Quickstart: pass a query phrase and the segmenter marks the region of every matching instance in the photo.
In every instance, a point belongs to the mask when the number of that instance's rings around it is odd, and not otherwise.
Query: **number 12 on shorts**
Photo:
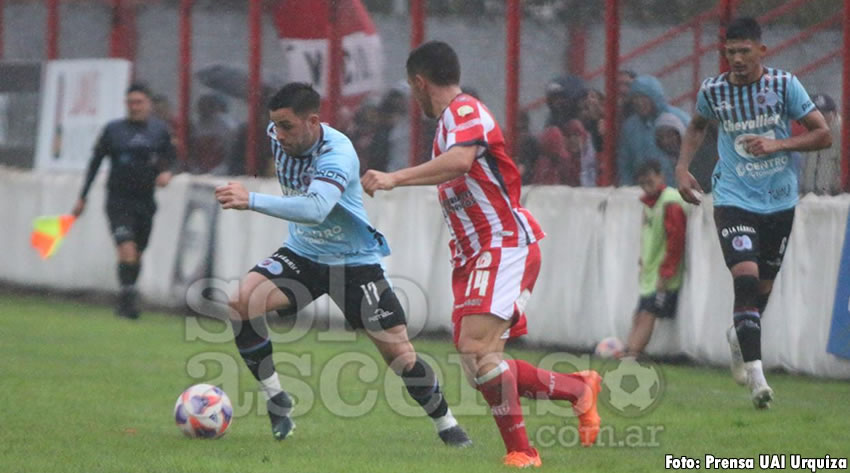
[[[489,281],[489,270],[474,270],[469,277],[467,286],[465,296],[469,297],[472,291],[477,289],[480,297],[485,297]]]
[[[367,300],[367,304],[371,306],[378,303],[380,300],[380,296],[376,284],[373,282],[369,282],[368,284],[360,285],[361,290],[363,291],[365,296]],[[374,297],[374,303],[373,305],[372,298]]]

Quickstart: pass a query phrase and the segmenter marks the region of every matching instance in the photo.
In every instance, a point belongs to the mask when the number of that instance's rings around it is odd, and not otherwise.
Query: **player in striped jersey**
[[[459,89],[460,65],[456,54],[448,44],[433,40],[411,52],[407,62],[408,81],[414,96],[428,118],[439,118],[430,161],[418,166],[388,173],[369,170],[360,181],[371,196],[377,190],[390,190],[397,186],[436,185],[445,220],[451,231],[454,307],[453,313],[454,341],[462,357],[464,370],[472,385],[478,389],[490,406],[506,447],[505,465],[517,467],[541,466],[540,454],[529,445],[518,396],[570,400],[579,419],[581,443],[588,446],[595,442],[600,422],[596,407],[601,378],[595,371],[566,374],[543,370],[521,360],[503,360],[504,340],[527,333],[524,308],[532,292],[541,264],[538,242],[545,235],[531,213],[520,206],[520,176],[514,163],[508,155],[502,131],[484,104]]]
[[[342,310],[348,325],[355,329],[363,329],[391,368],[400,376],[412,398],[420,404],[432,420],[442,441],[452,447],[466,447],[472,443],[451,413],[432,367],[418,356],[408,338],[404,312],[381,265],[381,258],[390,254],[384,237],[370,224],[362,203],[362,191],[359,181],[359,160],[351,142],[344,134],[319,121],[320,96],[309,84],[289,83],[275,94],[269,104],[271,122],[268,131],[274,153],[277,174],[283,196],[247,192],[239,183],[232,182],[217,188],[215,194],[224,209],[250,210],[289,221],[289,237],[281,248],[255,266],[240,282],[239,291],[231,300],[231,321],[238,350],[268,399],[267,406],[274,437],[282,441],[294,430],[294,424],[289,416],[292,405],[290,397],[282,388],[272,360],[272,346],[264,316],[269,311],[295,312],[326,293]]]
[[[709,120],[719,123],[718,160],[713,176],[714,217],[725,260],[734,280],[734,304],[733,325],[727,331],[732,357],[732,375],[739,384],[747,384],[756,408],[768,408],[774,393],[765,380],[761,362],[761,317],[783,258],[791,231],[798,196],[797,174],[790,152],[823,149],[831,146],[831,137],[823,116],[815,107],[799,80],[791,73],[762,65],[767,47],[761,42],[761,28],[753,18],[739,18],[729,24],[726,33],[724,50],[732,71],[704,81],[698,94],[696,111],[684,137],[676,173],[682,198],[698,205],[700,188],[688,169],[696,150],[703,139]],[[807,130],[804,134],[791,137],[789,120],[799,120]]]

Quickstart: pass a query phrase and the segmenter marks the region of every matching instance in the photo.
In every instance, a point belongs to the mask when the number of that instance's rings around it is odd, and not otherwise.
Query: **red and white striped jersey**
[[[501,129],[485,106],[472,96],[461,94],[452,100],[439,119],[432,151],[432,160],[455,146],[477,146],[476,158],[469,172],[450,181],[438,185],[439,197],[444,217],[451,231],[452,238],[451,245],[454,266],[460,266],[476,256],[484,249],[507,247],[524,247],[544,238],[544,232],[529,211],[520,206],[521,179],[517,167],[507,153],[505,142]]]

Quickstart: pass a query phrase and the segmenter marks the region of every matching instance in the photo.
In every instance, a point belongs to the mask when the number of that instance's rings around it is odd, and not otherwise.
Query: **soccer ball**
[[[218,387],[207,384],[197,384],[186,389],[178,398],[174,410],[175,423],[185,435],[192,438],[218,438],[225,434],[231,423],[232,415],[232,404],[226,393]]]
[[[594,351],[595,355],[601,358],[606,359],[619,358],[624,354],[625,347],[622,341],[616,337],[607,337],[598,343]]]

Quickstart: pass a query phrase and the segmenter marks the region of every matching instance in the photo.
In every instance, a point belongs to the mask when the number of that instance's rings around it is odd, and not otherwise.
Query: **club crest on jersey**
[[[479,256],[475,264],[476,268],[484,268],[490,266],[492,263],[492,256],[490,252],[485,251]]]
[[[457,109],[457,113],[459,117],[463,117],[470,114],[474,112],[474,110],[472,106],[468,105],[463,105]]]
[[[759,105],[764,106],[769,106],[771,107],[777,104],[779,99],[777,94],[773,90],[764,89],[756,95],[756,100]]]

